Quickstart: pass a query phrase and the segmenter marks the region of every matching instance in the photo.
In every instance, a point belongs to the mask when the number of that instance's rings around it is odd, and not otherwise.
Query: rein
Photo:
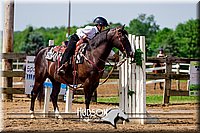
[[[120,62],[116,63],[115,61],[115,64],[112,68],[103,82],[99,83],[99,85],[102,85],[103,84],[108,80],[112,73],[114,69],[114,68],[119,67],[127,60],[127,58],[123,58]]]

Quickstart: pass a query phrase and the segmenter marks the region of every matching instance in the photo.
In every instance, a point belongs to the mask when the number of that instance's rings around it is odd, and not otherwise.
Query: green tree
[[[21,51],[23,51],[29,55],[35,55],[35,54],[40,48],[41,47],[45,46],[44,43],[44,39],[41,33],[37,32],[31,32],[27,37],[22,48],[21,47]]]
[[[180,57],[180,53],[179,48],[175,39],[175,37],[173,33],[171,35],[170,33],[166,39],[164,39],[162,46],[166,55],[168,55]]]
[[[179,54],[179,49],[176,42],[174,34],[174,31],[173,30],[168,28],[164,28],[164,29],[158,31],[150,45],[150,49],[154,52],[152,52],[152,56],[156,56],[157,55],[160,48],[162,47],[164,50],[165,54],[169,55],[176,56]]]
[[[119,26],[123,26],[122,25],[121,23],[114,23],[110,22],[109,27],[110,28],[115,28]]]
[[[21,31],[14,32],[14,52],[21,52],[22,47],[25,47],[23,45],[27,43],[28,40],[27,39],[29,36],[34,30],[32,26],[28,26],[26,29],[20,32]]]
[[[159,29],[159,25],[157,25],[154,19],[154,15],[146,16],[146,14],[141,14],[135,19],[131,20],[128,27],[126,27],[127,31],[131,34],[133,34],[139,36],[145,36],[146,38],[146,46],[147,56],[151,56],[153,52],[150,48],[149,49],[150,44],[155,36]]]
[[[186,23],[182,23],[178,24],[175,30],[175,38],[179,48],[180,52],[180,56],[183,57],[194,58],[198,58],[200,56],[199,49],[198,44],[197,46],[198,30],[198,20],[194,20],[193,19],[186,21]]]

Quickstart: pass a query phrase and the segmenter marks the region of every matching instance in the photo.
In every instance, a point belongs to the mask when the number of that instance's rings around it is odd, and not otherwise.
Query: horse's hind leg
[[[59,115],[59,110],[57,102],[58,100],[58,95],[60,91],[60,89],[61,83],[58,82],[53,79],[51,79],[51,81],[53,85],[53,87],[51,95],[50,95],[54,109],[55,113],[55,116],[58,118],[62,117]]]
[[[45,81],[41,80],[43,81],[38,82],[40,81],[35,81],[35,83],[32,91],[31,92],[31,104],[30,108],[31,118],[34,118],[34,114],[33,116],[34,112],[34,108],[35,100],[38,95],[39,92],[42,91],[43,87],[43,82]],[[36,78],[35,80],[37,80]]]

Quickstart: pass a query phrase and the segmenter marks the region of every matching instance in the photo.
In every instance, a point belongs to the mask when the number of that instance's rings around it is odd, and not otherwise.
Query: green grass
[[[178,103],[198,103],[199,99],[199,97],[191,96],[170,96],[170,102],[171,104]],[[163,102],[163,96],[159,95],[155,95],[153,96],[147,96],[146,99],[146,103],[149,104],[162,104]]]
[[[119,97],[98,97],[97,100],[97,102],[104,103],[119,103]]]
[[[200,101],[200,97],[194,96],[171,96],[170,99],[170,104],[181,103],[198,103]],[[151,96],[147,96],[146,99],[146,104],[162,104],[163,98],[163,96],[161,95],[155,95]],[[119,97],[115,96],[117,97],[99,97],[97,98],[97,102],[104,103],[115,103],[113,104],[119,103]],[[80,98],[76,98],[75,101],[79,102],[83,102],[84,100],[84,98],[82,97],[78,97]]]

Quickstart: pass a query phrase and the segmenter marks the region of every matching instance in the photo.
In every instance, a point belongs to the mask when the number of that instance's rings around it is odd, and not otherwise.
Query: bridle
[[[122,43],[122,39],[121,38],[123,37],[123,33],[122,32],[123,32],[123,28],[122,29],[115,29],[115,32],[114,35],[111,38],[110,40],[114,40],[114,37],[116,35],[119,41],[122,48],[122,50],[124,54],[127,55],[126,50],[124,47],[123,43]],[[119,30],[122,30],[120,33]],[[118,34],[117,33],[118,33]],[[117,34],[117,35],[116,34]]]

